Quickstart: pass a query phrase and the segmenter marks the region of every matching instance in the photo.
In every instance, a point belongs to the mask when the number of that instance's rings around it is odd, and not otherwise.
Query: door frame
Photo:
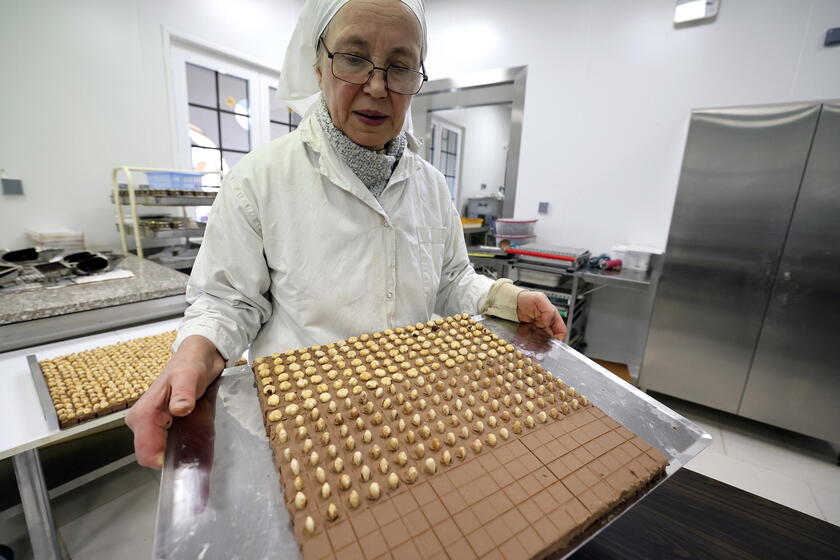
[[[427,82],[412,102],[412,110],[417,117],[414,122],[421,121],[419,112],[426,113],[422,121],[424,125],[421,136],[424,141],[424,157],[428,157],[428,146],[431,139],[431,120],[433,111],[506,103],[511,103],[511,121],[505,177],[505,190],[501,218],[512,218],[514,214],[521,144],[527,74],[527,66],[519,66],[471,73],[448,78],[438,79]],[[471,104],[469,97],[480,90],[490,91],[504,85],[512,87],[499,90],[499,95]]]

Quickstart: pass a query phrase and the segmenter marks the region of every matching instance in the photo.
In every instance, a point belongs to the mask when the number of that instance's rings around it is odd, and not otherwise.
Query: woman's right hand
[[[224,368],[225,361],[211,341],[201,336],[193,335],[184,340],[156,380],[136,403],[131,408],[126,417],[126,423],[134,434],[134,444],[137,462],[141,465],[158,469],[162,468],[166,447],[167,431],[171,425],[174,416],[185,416],[191,413],[195,407],[196,402]]]

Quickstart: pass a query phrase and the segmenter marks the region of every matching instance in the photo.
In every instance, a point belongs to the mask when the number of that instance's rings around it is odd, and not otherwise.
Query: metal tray
[[[186,418],[177,419],[170,430],[160,489],[155,544],[155,558],[267,558],[300,558],[300,553],[282,497],[281,485],[266,438],[252,374],[248,366],[227,369],[199,402],[195,411]],[[697,426],[564,344],[529,326],[493,318],[477,317],[487,328],[510,342],[565,382],[572,385],[608,414],[664,453],[670,461],[664,481],[708,445],[713,438]],[[566,557],[594,537],[618,515],[576,547],[567,551]],[[652,487],[635,499],[634,504],[651,491]]]

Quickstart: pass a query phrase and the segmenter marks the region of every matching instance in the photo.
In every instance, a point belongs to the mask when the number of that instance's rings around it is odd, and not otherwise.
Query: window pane
[[[218,147],[219,143],[219,136],[217,116],[217,111],[195,107],[189,106],[190,129],[191,127],[190,135],[192,143],[197,145],[211,147]]]
[[[186,71],[188,95],[188,102],[212,107],[216,107],[216,95],[214,71],[188,63],[186,65]]]
[[[270,120],[281,122],[289,122],[289,110],[286,104],[276,98],[277,89],[269,86],[269,96]]]
[[[247,151],[250,151],[250,137],[248,128],[249,124],[248,117],[244,117],[239,115],[233,115],[222,113],[220,116],[222,131],[222,140],[221,145],[223,148]]]
[[[273,123],[270,123],[270,135],[272,140],[283,136],[289,133],[290,129],[289,125]]]
[[[223,165],[223,169],[226,171],[235,166],[239,161],[245,154],[237,152],[223,151],[222,150]]]
[[[217,149],[194,147],[191,150],[193,168],[198,171],[217,171],[221,169],[220,151]],[[218,174],[208,174],[203,176],[202,183],[205,186],[220,186],[220,178]]]
[[[234,111],[240,114],[249,115],[248,108],[249,107],[248,98],[247,80],[229,75],[219,74],[218,78],[219,86],[218,107],[224,110]]]
[[[291,121],[290,121],[292,125],[297,126],[301,121],[301,117],[296,113],[292,111],[290,114]]]

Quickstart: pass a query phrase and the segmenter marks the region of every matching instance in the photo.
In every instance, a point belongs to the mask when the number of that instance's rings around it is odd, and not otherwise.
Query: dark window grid
[[[289,126],[290,130],[294,130],[299,126],[288,122],[284,122],[272,120],[270,120],[270,123],[285,126]]]
[[[241,116],[250,117],[247,113],[240,113],[223,109],[219,105],[219,72],[214,70],[214,78],[216,107],[208,106],[192,102],[188,102],[188,106],[192,106],[214,111],[216,112],[219,138],[219,144],[218,148],[210,148],[196,145],[191,143],[191,147],[197,147],[217,150],[219,155],[219,169],[222,170],[222,150],[240,153],[249,153],[251,145],[251,137],[250,132],[247,134],[249,150],[245,151],[233,149],[229,149],[224,146],[224,141],[221,122],[221,117],[222,113]],[[250,99],[249,83],[245,80],[245,89],[246,99]]]
[[[233,111],[216,107],[209,106],[193,102],[189,102],[188,105],[192,107],[195,107],[213,111],[215,111],[232,115],[242,116],[246,117],[250,117],[249,113],[245,113]]]

